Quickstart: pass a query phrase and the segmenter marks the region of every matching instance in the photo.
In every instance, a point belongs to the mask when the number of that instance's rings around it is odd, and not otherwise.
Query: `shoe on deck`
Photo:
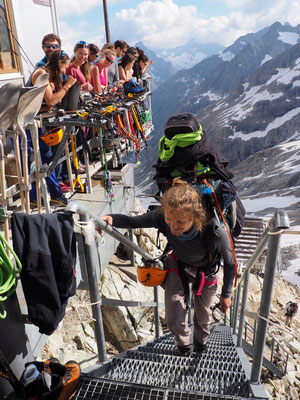
[[[60,188],[63,193],[66,193],[71,191],[70,186],[66,185],[64,182],[59,182],[59,184]]]
[[[72,399],[79,385],[80,381],[80,376],[81,372],[80,367],[78,363],[74,361],[69,361],[65,364],[66,370],[66,371],[63,377],[62,382],[62,387],[58,397],[56,398],[59,400]]]
[[[202,353],[207,349],[207,345],[205,344],[201,344],[197,342],[194,342],[194,352],[201,354]]]
[[[60,196],[56,198],[51,198],[50,203],[54,205],[65,206],[68,204],[68,199],[63,195]]]

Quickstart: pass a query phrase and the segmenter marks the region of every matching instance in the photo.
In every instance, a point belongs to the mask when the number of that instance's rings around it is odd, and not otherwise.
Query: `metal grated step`
[[[83,374],[80,387],[74,399],[75,400],[245,400],[248,398],[236,396],[230,396],[213,394],[189,393],[173,390],[148,386],[108,381],[102,378],[97,378],[84,375]]]
[[[167,363],[162,364],[157,362],[146,361],[131,359],[116,358],[112,360],[111,369],[102,377],[104,378],[117,381],[128,382],[159,387],[172,388],[187,391],[195,391],[205,393],[222,393],[228,395],[248,396],[248,385],[245,373],[231,370],[227,364],[219,364],[218,369],[187,365],[174,365]]]

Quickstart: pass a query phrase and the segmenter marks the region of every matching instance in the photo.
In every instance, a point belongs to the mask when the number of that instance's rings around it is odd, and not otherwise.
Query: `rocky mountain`
[[[222,45],[217,43],[200,43],[193,39],[186,43],[185,45],[167,49],[160,49],[156,50],[156,53],[167,61],[169,61],[174,65],[176,70],[187,69],[191,68],[200,62],[204,59],[210,56],[219,54],[226,48]]]
[[[246,35],[236,40],[233,45],[229,46],[220,54],[209,57],[202,61],[191,69],[179,71],[160,86],[160,88],[153,93],[153,113],[156,126],[164,125],[166,120],[170,114],[180,112],[191,112],[198,113],[203,109],[209,105],[216,102],[248,80],[253,73],[263,64],[269,60],[279,55],[290,48],[298,42],[300,31],[300,26],[293,27],[288,24],[283,25],[277,22],[271,26],[260,31],[255,34]]]
[[[241,161],[260,150],[269,148],[289,140],[297,138],[300,119],[300,42],[283,53],[265,63],[254,72],[246,83],[236,85],[235,90],[225,97],[201,112],[201,120],[205,128],[209,130],[215,141],[221,146],[223,151],[231,161],[231,165],[236,165]]]
[[[166,60],[162,57],[158,56],[154,51],[148,48],[141,42],[139,42],[134,46],[141,48],[145,53],[149,59],[153,61],[151,67],[149,67],[148,71],[152,78],[151,85],[151,90],[153,91],[161,85],[165,81],[169,78],[176,72],[176,69],[172,62]]]
[[[194,40],[192,40],[185,45],[169,49],[151,49],[143,44],[142,42],[139,42],[134,46],[143,49],[148,58],[154,62],[148,70],[153,79],[151,87],[153,91],[162,85],[162,83],[175,74],[178,70],[190,68],[204,59],[214,54],[220,53],[224,48],[224,46],[216,43],[199,43]]]
[[[292,225],[300,225],[300,134],[296,133],[295,138],[288,139],[283,143],[257,152],[240,163],[232,170],[235,174],[235,183],[240,195],[242,199],[248,215],[262,216],[273,215],[276,210],[283,209],[288,213]],[[299,140],[293,140],[298,136]]]

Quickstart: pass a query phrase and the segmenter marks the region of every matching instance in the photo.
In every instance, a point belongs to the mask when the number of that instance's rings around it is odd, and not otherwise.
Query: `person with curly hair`
[[[161,200],[161,208],[138,216],[128,216],[120,214],[114,214],[103,216],[103,221],[112,226],[122,228],[156,228],[166,236],[171,250],[164,257],[164,266],[168,273],[164,283],[165,293],[165,306],[166,320],[168,327],[174,336],[174,341],[180,355],[188,356],[194,351],[200,353],[205,351],[208,342],[211,312],[210,308],[215,297],[217,287],[218,253],[224,260],[224,278],[220,301],[220,310],[225,313],[231,305],[231,295],[235,274],[235,267],[230,240],[224,228],[214,219],[208,222],[206,213],[196,190],[185,181],[175,178],[172,187],[165,192]],[[194,298],[194,332],[190,328],[186,320],[187,289],[190,282],[193,286]],[[208,238],[213,239],[213,246],[208,245]]]

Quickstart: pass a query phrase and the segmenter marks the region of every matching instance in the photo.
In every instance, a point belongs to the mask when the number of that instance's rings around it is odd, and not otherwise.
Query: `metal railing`
[[[86,259],[87,273],[90,295],[92,306],[92,314],[95,321],[95,334],[99,358],[99,361],[103,362],[107,360],[102,314],[101,307],[102,302],[98,289],[98,285],[96,267],[99,260],[93,258],[92,245],[93,244],[84,242],[84,251]],[[113,227],[107,224],[100,218],[79,203],[72,200],[65,209],[65,212],[78,213],[81,221],[86,222],[91,220],[102,230],[125,245],[131,250],[141,255],[144,259],[152,261],[154,259],[147,252],[133,242],[128,238]],[[158,292],[158,288],[154,287],[154,303],[144,302],[138,302],[122,301],[122,305],[128,307],[144,306],[145,307],[154,306],[155,334],[156,338],[158,338],[160,334],[159,329],[159,313]],[[105,299],[105,305],[116,305],[116,300]]]
[[[239,321],[237,337],[237,346],[242,348],[243,340],[243,335],[246,341],[251,336],[253,351],[253,360],[250,381],[253,385],[258,384],[264,355],[264,351],[267,333],[268,320],[270,312],[279,246],[280,234],[281,230],[289,228],[289,220],[285,211],[279,211],[274,214],[254,252],[248,261],[245,270],[235,291],[234,301],[229,321],[234,333],[237,329],[237,325]],[[258,321],[253,329],[245,320],[248,291],[249,276],[251,268],[266,248],[268,249],[265,270],[265,276],[262,293],[260,308],[258,315]],[[95,333],[99,357],[99,361],[107,361],[101,310],[101,301],[98,289],[95,261],[92,257],[91,246],[85,243],[84,248],[87,261],[88,277],[92,306],[93,317],[96,319],[95,328]],[[81,221],[87,221],[91,219],[99,228],[121,242],[132,250],[138,253],[147,260],[154,260],[150,255],[113,227],[107,224],[100,218],[79,203],[73,201],[67,207],[65,212],[78,213]],[[154,302],[150,304],[155,307],[155,327],[156,337],[159,337],[159,316],[158,289],[154,286]],[[278,347],[287,353],[272,335],[270,350],[270,362],[274,362],[275,356],[275,347]],[[143,302],[126,302],[128,306],[144,306]],[[287,361],[287,357],[278,361],[282,361],[286,372]],[[242,300],[240,306],[240,297],[242,294]]]
[[[282,374],[286,373],[288,358],[288,352],[267,330],[273,292],[274,281],[276,273],[279,249],[280,234],[282,230],[289,228],[289,219],[285,211],[281,210],[274,214],[263,234],[261,239],[252,255],[247,261],[245,269],[238,285],[235,291],[233,303],[231,311],[231,317],[229,322],[234,334],[237,334],[237,347],[245,347],[245,343],[253,342],[251,346],[253,361],[250,379],[252,383],[258,383],[264,358],[264,348],[268,349],[270,354],[268,358],[268,362],[278,364]],[[256,316],[253,327],[245,321],[247,304],[249,282],[251,269],[262,254],[267,248],[267,255],[264,276],[264,280],[259,312]],[[271,346],[266,344],[267,335],[271,343]],[[283,352],[284,356],[280,356]]]

